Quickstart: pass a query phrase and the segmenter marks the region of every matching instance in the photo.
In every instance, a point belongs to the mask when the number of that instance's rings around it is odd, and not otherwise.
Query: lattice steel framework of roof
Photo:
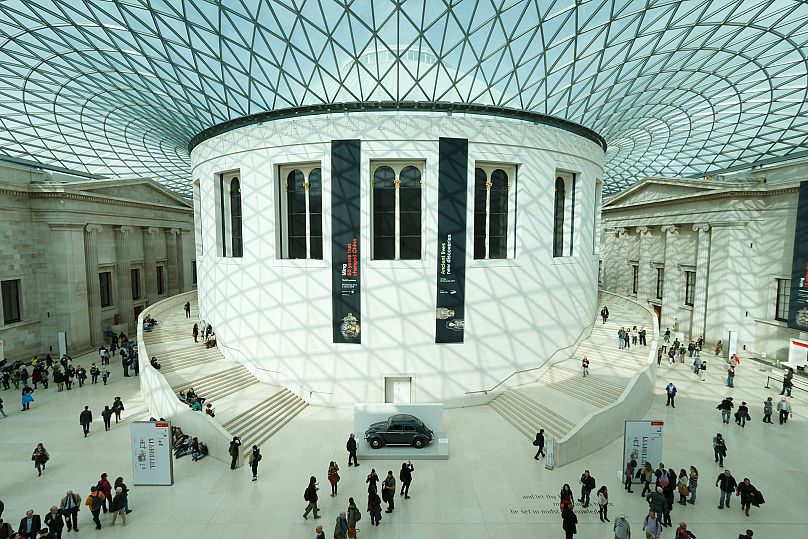
[[[149,175],[182,194],[190,194],[189,140],[204,129],[242,116],[299,106],[372,101],[471,103],[542,113],[570,120],[600,133],[608,143],[604,191],[613,194],[647,174],[689,176],[808,155],[808,60],[808,4],[795,0],[372,0],[120,0],[0,0],[0,154],[110,176]]]

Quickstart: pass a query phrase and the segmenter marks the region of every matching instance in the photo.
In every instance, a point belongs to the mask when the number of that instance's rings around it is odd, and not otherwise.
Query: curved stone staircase
[[[488,404],[531,441],[540,429],[553,435],[556,445],[587,425],[597,413],[618,403],[626,388],[637,374],[648,368],[650,355],[655,348],[654,323],[651,313],[630,300],[600,297],[598,305],[598,312],[603,304],[609,304],[610,317],[604,325],[598,315],[589,338],[581,343],[571,358],[550,366],[535,382],[507,389]],[[620,327],[646,324],[648,346],[633,346],[625,351],[617,348],[617,333]],[[583,378],[580,363],[585,355],[590,361],[590,374]],[[593,451],[612,441],[612,437],[590,447]],[[562,465],[576,459],[565,455],[557,464]],[[614,430],[618,435],[622,430],[622,424]]]
[[[181,304],[187,299],[192,303],[192,312],[197,313],[195,296],[187,295],[176,306],[162,311],[158,302],[150,312],[160,323],[150,332],[144,332],[142,339],[145,350],[142,361],[149,368],[146,357],[155,357],[161,366],[160,371],[152,371],[163,377],[172,394],[162,397],[179,401],[177,396],[180,390],[193,388],[195,392],[213,404],[216,414],[214,418],[208,418],[201,412],[196,412],[221,426],[222,437],[227,436],[226,440],[218,440],[220,445],[235,436],[240,436],[245,447],[263,444],[306,407],[307,403],[285,388],[260,382],[243,364],[226,359],[218,347],[206,348],[200,335],[199,342],[194,344],[191,329],[197,319],[185,317]],[[164,414],[159,410],[152,410],[153,415],[170,418],[170,414]]]

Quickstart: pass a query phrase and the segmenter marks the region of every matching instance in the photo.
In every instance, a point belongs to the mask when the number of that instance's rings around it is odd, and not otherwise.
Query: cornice
[[[630,209],[646,208],[675,205],[680,204],[685,201],[697,201],[738,197],[748,198],[752,197],[771,196],[782,194],[793,193],[799,192],[799,185],[794,186],[768,190],[751,191],[745,190],[735,190],[705,193],[665,199],[622,205],[623,206],[602,207],[602,213],[614,213]]]
[[[44,191],[23,189],[6,186],[0,186],[0,194],[16,196],[20,196],[33,199],[51,199],[51,198],[93,202],[97,203],[102,202],[107,205],[140,208],[146,207],[159,209],[163,210],[167,209],[189,214],[193,214],[193,208],[148,202],[135,201],[114,197],[65,191]]]

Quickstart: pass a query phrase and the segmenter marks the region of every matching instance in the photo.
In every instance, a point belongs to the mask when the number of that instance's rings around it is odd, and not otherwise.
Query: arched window
[[[561,177],[557,177],[555,183],[554,215],[553,240],[553,257],[559,257],[563,256],[563,247],[564,241],[563,237],[565,200],[566,195],[565,188],[565,180]]]
[[[508,258],[509,200],[510,182],[509,172],[500,166],[484,163],[475,168],[474,193],[474,259],[503,259]],[[515,177],[515,167],[505,167]]]
[[[401,170],[399,177],[399,236],[400,246],[398,259],[421,259],[421,229],[422,225],[421,218],[421,171],[413,166],[407,166]]]
[[[423,166],[394,162],[390,164],[372,164],[373,176],[373,260],[407,260],[422,259],[422,174]]]
[[[322,234],[322,181],[321,170],[317,164],[297,165],[291,168],[281,167],[282,188],[285,193],[285,198],[281,205],[280,257],[291,259],[323,259]]]
[[[380,166],[375,171],[373,177],[373,258],[379,260],[395,260],[396,242],[396,187],[395,172],[390,166]]]
[[[239,179],[236,177],[230,181],[230,209],[232,257],[243,257],[242,216],[241,197],[240,184]]]

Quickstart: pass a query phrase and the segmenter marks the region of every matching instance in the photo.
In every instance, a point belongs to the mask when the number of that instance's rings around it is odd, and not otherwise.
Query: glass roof
[[[187,144],[195,134],[218,123],[251,114],[304,105],[364,101],[407,101],[473,103],[533,111],[574,121],[601,134],[608,143],[604,184],[606,194],[617,192],[646,175],[691,176],[808,155],[808,4],[796,0],[376,0],[0,0],[0,154],[107,176],[150,176],[185,196],[192,192]]]

